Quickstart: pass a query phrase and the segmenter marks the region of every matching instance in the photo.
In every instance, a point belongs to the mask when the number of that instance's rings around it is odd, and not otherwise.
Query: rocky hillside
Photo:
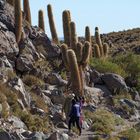
[[[0,140],[88,140],[92,139],[105,140],[139,140],[140,136],[140,123],[139,125],[140,117],[140,57],[139,53],[128,53],[125,49],[132,48],[136,48],[136,52],[139,52],[139,43],[140,39],[138,38],[139,28],[131,31],[115,33],[100,36],[98,28],[96,26],[94,44],[91,38],[89,27],[86,27],[86,32],[85,41],[77,40],[75,23],[71,21],[70,11],[65,10],[62,15],[63,19],[64,41],[63,45],[58,39],[51,5],[47,6],[50,28],[52,35],[52,40],[50,40],[44,30],[44,25],[43,10],[39,11],[39,26],[32,26],[31,21],[29,1],[28,0],[24,0],[24,8],[22,12],[20,0],[0,0]],[[72,94],[85,97],[85,103],[82,109],[84,121],[83,120],[82,133],[80,137],[78,134],[77,129],[73,128],[71,133],[68,133],[68,128],[67,121],[61,109],[65,107],[64,112],[67,112],[68,103],[72,98]],[[120,53],[114,54],[120,46],[123,50],[123,55]],[[131,47],[133,43],[137,46]],[[123,35],[125,39],[122,38]]]
[[[140,28],[136,28],[134,29],[123,31],[117,32],[113,32],[106,34],[102,34],[102,37],[103,41],[108,42],[112,47],[112,48],[117,50],[118,49],[122,50],[123,51],[132,51],[137,54],[140,54]]]

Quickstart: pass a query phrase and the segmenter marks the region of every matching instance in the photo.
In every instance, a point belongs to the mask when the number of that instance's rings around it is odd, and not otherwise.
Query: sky
[[[52,5],[53,13],[57,32],[59,37],[63,37],[62,11],[66,10],[70,10],[71,12],[72,22],[73,20],[76,24],[76,28],[78,36],[84,36],[85,32],[85,26],[89,26],[91,31],[92,35],[94,35],[94,30],[97,25],[100,29],[100,33],[106,33],[114,31],[118,31],[130,29],[138,27],[140,27],[140,0],[29,0],[30,4],[32,19],[32,25],[38,25],[38,12],[41,8],[44,12],[45,24],[45,29],[48,36],[51,37],[50,32],[47,13],[47,5],[50,4]]]

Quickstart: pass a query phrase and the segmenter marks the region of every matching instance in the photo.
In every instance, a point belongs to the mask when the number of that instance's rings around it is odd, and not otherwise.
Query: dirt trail
[[[94,132],[87,130],[83,129],[82,132],[81,136],[76,135],[74,134],[70,134],[70,135],[72,138],[72,140],[93,140],[94,135],[95,136]],[[59,129],[59,132],[62,133],[67,133],[68,135],[68,129]]]

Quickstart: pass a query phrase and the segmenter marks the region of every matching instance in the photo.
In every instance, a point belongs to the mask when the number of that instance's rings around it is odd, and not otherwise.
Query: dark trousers
[[[68,126],[70,131],[71,129],[71,125],[76,123],[76,125],[78,129],[80,134],[81,134],[81,130],[80,121],[80,117],[70,117],[69,123]]]

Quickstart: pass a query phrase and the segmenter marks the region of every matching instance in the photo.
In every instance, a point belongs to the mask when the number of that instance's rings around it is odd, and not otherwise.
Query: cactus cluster
[[[52,6],[49,4],[47,7],[48,15],[49,23],[52,37],[53,42],[57,44],[59,44],[58,34],[57,36],[57,34],[55,25],[52,11]]]
[[[28,21],[28,22],[31,26],[31,14],[30,9],[29,0],[24,0],[23,3],[23,8],[26,21]]]
[[[105,43],[103,44],[100,36],[99,29],[97,26],[95,29],[95,38],[96,44],[93,45],[94,53],[94,55],[96,58],[107,57],[108,53],[108,51],[109,47],[107,43]]]
[[[84,81],[84,72],[83,74],[84,69],[87,65],[89,59],[90,51],[91,46],[90,43],[86,41],[84,45],[82,45],[82,44],[78,42],[76,45],[76,46],[75,50],[71,49],[68,49],[68,46],[66,44],[62,44],[61,47],[62,53],[62,57],[65,65],[68,70],[70,71],[71,75],[72,90],[75,94],[79,96],[83,95],[83,89],[85,84]]]
[[[16,40],[18,44],[21,38],[22,30],[22,17],[21,4],[21,0],[15,0],[15,7],[14,5],[15,9],[15,30]]]

